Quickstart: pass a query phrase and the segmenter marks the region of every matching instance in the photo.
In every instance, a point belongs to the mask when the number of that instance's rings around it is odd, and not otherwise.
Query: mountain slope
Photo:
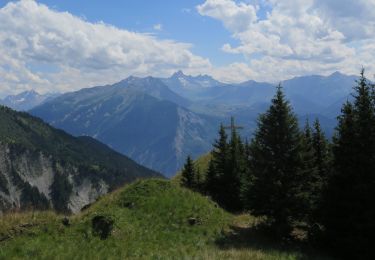
[[[108,147],[89,137],[75,138],[60,130],[56,130],[40,120],[25,113],[17,112],[5,107],[0,107],[0,211],[16,208],[26,209],[30,207],[44,209],[53,206],[56,210],[76,212],[86,205],[94,201],[99,196],[106,193],[124,183],[140,178],[156,176],[161,175],[137,164],[128,158],[115,152]]]
[[[174,93],[160,81],[150,77],[142,79],[132,77],[113,85],[85,89],[63,95],[32,110],[31,113],[42,118],[56,127],[64,130],[74,135],[89,135],[103,142],[117,151],[127,155],[141,164],[169,175],[174,174],[184,161],[187,155],[196,156],[209,150],[219,121],[212,117],[199,115],[190,111],[182,106],[185,100]]]
[[[43,103],[58,96],[58,94],[48,94],[42,95],[32,90],[30,91],[26,91],[16,95],[11,95],[6,97],[2,100],[0,100],[0,104],[4,105],[18,111],[26,111]]]

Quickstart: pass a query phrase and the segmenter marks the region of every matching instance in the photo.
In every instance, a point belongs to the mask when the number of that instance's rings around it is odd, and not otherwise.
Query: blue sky
[[[260,81],[275,82],[297,76],[317,74],[328,75],[336,71],[356,75],[363,65],[371,77],[375,71],[375,0],[186,0],[108,0],[104,1],[94,0],[26,0],[8,1],[0,0],[0,96],[33,88],[40,92],[70,91],[85,87],[116,82],[131,75],[167,77],[179,69],[190,75],[208,74],[224,82],[239,82],[251,79]]]

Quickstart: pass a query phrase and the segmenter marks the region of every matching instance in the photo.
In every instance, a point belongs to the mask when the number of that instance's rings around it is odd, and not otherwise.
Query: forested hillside
[[[188,156],[180,178],[180,183],[184,186],[207,195],[228,211],[235,212],[249,211],[252,215],[266,218],[265,227],[273,232],[273,236],[286,240],[294,239],[296,232],[303,234],[311,245],[329,250],[338,257],[370,259],[374,257],[372,244],[375,239],[375,122],[375,86],[366,79],[363,69],[361,75],[353,87],[353,102],[348,101],[343,105],[333,139],[327,139],[317,119],[311,123],[307,120],[303,128],[299,126],[297,117],[283,92],[283,88],[279,86],[268,110],[259,116],[256,130],[250,141],[243,141],[235,127],[231,127],[229,136],[224,127],[220,127],[219,136],[215,142],[208,165],[202,175],[200,162],[194,163]]]
[[[130,159],[112,150],[108,147],[89,137],[73,137],[61,130],[56,130],[37,118],[31,116],[26,113],[17,112],[5,107],[0,107],[0,211],[18,208],[24,209],[35,208],[44,209],[53,208],[59,211],[78,211],[84,206],[94,201],[98,197],[119,186],[136,179],[161,175],[137,164]]]

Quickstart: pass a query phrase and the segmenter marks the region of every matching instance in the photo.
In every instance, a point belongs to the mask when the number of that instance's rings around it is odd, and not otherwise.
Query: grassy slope
[[[171,182],[163,180],[152,179],[139,181],[104,197],[90,208],[78,215],[71,218],[71,225],[65,228],[61,223],[62,217],[49,212],[43,213],[14,214],[0,218],[0,247],[0,259],[19,258],[58,259],[120,259],[129,258],[158,259],[192,257],[199,259],[296,259],[304,256],[297,251],[285,251],[264,240],[251,231],[257,220],[247,215],[233,216],[225,212],[208,199],[198,194],[179,187]],[[114,229],[111,236],[106,240],[101,240],[92,234],[91,221],[95,215],[104,215],[112,217],[115,221]],[[187,220],[192,217],[199,219],[202,224],[190,226]],[[123,205],[134,205],[130,209]]]

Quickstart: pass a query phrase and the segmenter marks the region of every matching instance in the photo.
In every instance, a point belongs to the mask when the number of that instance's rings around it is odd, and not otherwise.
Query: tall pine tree
[[[311,225],[316,225],[318,221],[319,208],[322,201],[322,193],[326,187],[330,171],[331,171],[331,162],[332,158],[330,145],[323,132],[321,128],[320,123],[318,119],[316,119],[313,126],[311,139],[312,143],[313,153],[313,161],[316,171],[311,175],[310,188],[310,215],[308,220]],[[310,231],[315,232],[315,229]]]
[[[219,131],[219,138],[215,141],[211,159],[208,170],[207,170],[205,183],[206,191],[220,206],[230,211],[237,211],[242,210],[241,189],[242,179],[246,170],[245,149],[241,139],[235,128],[231,128],[231,136],[228,143],[228,137],[222,124]]]
[[[205,192],[214,200],[220,204],[223,200],[224,194],[223,185],[224,187],[223,178],[224,174],[228,171],[229,167],[228,168],[229,158],[229,150],[228,137],[226,133],[223,125],[220,125],[219,133],[219,137],[213,145],[213,149],[211,153],[212,157],[209,164],[209,167],[206,174],[205,188]]]
[[[331,152],[330,145],[328,141],[325,136],[324,132],[322,131],[320,123],[318,119],[316,119],[314,123],[312,137],[312,143],[314,151],[315,163],[318,169],[319,177],[321,180],[323,186],[325,182],[326,183],[331,165],[330,165],[332,158]]]
[[[228,164],[228,169],[224,174],[221,182],[223,183],[222,191],[224,196],[223,197],[222,205],[227,209],[231,211],[237,211],[242,210],[241,190],[242,180],[246,171],[245,150],[244,146],[240,137],[235,128],[231,128],[231,137],[229,145]]]
[[[313,130],[310,125],[308,120],[307,120],[304,128],[304,132],[302,136],[301,157],[302,160],[301,163],[300,175],[303,176],[303,180],[301,183],[301,192],[298,197],[305,203],[303,207],[305,210],[303,219],[309,222],[311,214],[316,206],[317,201],[316,196],[318,196],[316,187],[319,185],[319,179],[318,168],[316,162],[313,136],[314,136]]]
[[[257,216],[264,215],[268,217],[269,223],[273,226],[275,231],[280,235],[289,235],[290,230],[294,221],[299,220],[305,216],[305,201],[303,195],[302,197],[305,178],[303,169],[303,156],[302,137],[299,128],[297,119],[292,110],[289,104],[285,99],[281,86],[278,86],[276,95],[273,99],[270,107],[266,113],[260,116],[258,123],[258,127],[251,145],[250,172],[253,175],[251,185],[248,189],[247,204],[252,213]]]
[[[375,254],[373,248],[375,237],[375,132],[375,118],[373,96],[372,90],[362,70],[361,76],[354,90],[355,91],[353,104],[348,102],[343,107],[337,128],[333,146],[334,160],[334,171],[330,176],[322,207],[323,224],[325,228],[325,233],[328,240],[328,244],[346,257],[365,258],[374,258]]]

